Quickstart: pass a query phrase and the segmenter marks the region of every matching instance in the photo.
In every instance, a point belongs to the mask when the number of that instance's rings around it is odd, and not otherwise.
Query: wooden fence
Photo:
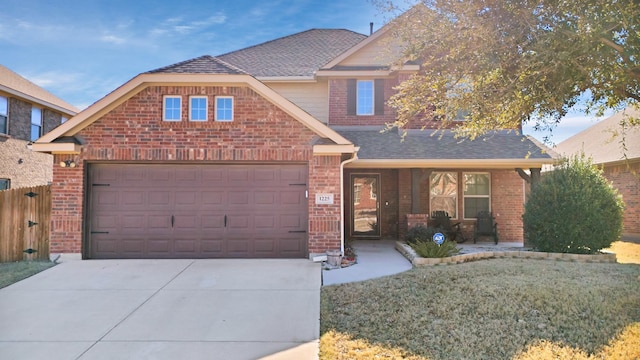
[[[0,262],[9,262],[25,260],[49,260],[49,238],[51,207],[51,188],[49,184],[40,186],[20,188],[0,191]]]

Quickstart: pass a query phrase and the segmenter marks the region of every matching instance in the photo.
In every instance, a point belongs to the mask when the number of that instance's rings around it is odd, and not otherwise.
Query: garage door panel
[[[308,171],[306,165],[145,165],[91,164],[89,170],[90,181],[98,186],[91,186],[89,191],[90,219],[88,240],[91,258],[202,258],[231,257],[306,257],[308,204],[305,194]],[[107,234],[91,234],[97,230]]]

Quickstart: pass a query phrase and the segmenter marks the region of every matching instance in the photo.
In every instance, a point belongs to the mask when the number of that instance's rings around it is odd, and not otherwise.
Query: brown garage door
[[[306,197],[307,167],[302,165],[173,165],[92,164],[89,169],[88,193],[89,213],[88,236],[88,255],[92,258],[211,258],[233,257],[254,258],[301,258],[307,255],[308,206]]]

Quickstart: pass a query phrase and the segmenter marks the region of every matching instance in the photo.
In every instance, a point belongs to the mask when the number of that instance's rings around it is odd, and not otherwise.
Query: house
[[[559,154],[566,156],[583,153],[587,156],[592,158],[593,163],[602,168],[604,175],[620,193],[625,204],[623,235],[627,236],[640,237],[640,126],[624,128],[621,125],[625,117],[640,118],[640,110],[629,107],[603,120],[558,144],[554,150]]]
[[[55,96],[0,64],[0,190],[30,186],[45,185],[52,181],[53,155],[33,152],[29,148],[31,143],[63,122],[78,113],[78,109]]]
[[[54,166],[53,196],[54,208],[50,243],[52,253],[81,253],[84,258],[307,257],[342,248],[347,238],[399,238],[407,229],[408,221],[423,218],[433,210],[445,210],[471,233],[477,210],[491,209],[498,220],[501,241],[523,242],[522,217],[526,181],[538,179],[540,167],[554,161],[540,145],[514,131],[497,131],[477,141],[460,140],[447,130],[433,136],[438,123],[425,123],[432,130],[418,131],[422,123],[416,123],[403,142],[398,132],[379,132],[396,114],[384,102],[394,93],[394,87],[420,68],[416,65],[390,66],[386,51],[391,35],[389,24],[369,36],[342,29],[312,29],[218,56],[202,56],[138,75],[34,143],[34,150],[54,154],[55,163],[74,166]]]

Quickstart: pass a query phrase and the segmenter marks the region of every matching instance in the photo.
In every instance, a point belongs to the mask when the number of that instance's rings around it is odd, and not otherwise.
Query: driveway
[[[98,260],[65,262],[30,278],[0,290],[0,357],[4,359],[185,359],[317,359],[318,347],[321,274],[320,265],[307,260]]]

